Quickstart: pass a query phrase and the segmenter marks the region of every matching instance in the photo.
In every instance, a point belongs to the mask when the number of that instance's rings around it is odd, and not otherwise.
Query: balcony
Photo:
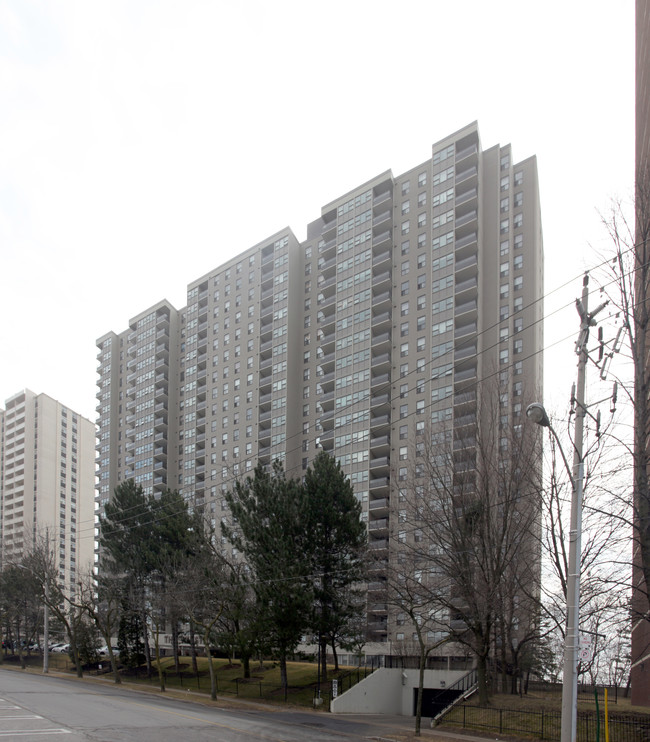
[[[372,515],[377,516],[387,516],[389,511],[389,502],[388,498],[380,498],[369,503],[369,511]]]
[[[390,207],[388,209],[378,214],[373,218],[372,225],[374,227],[384,224],[387,224],[392,218],[392,213]]]
[[[455,182],[457,185],[477,175],[478,170],[476,165],[469,165],[471,166],[456,174]]]
[[[390,465],[390,461],[388,456],[380,456],[382,457],[377,457],[370,460],[370,470],[372,474],[383,474],[387,475],[389,471]]]
[[[390,246],[392,243],[392,230],[388,229],[374,236],[373,235],[372,244],[373,248],[380,246]]]
[[[373,207],[376,208],[382,204],[390,201],[392,195],[390,191],[384,191],[374,196],[373,201]]]

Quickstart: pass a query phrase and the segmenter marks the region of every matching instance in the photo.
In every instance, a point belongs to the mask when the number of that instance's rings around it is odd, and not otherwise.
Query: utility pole
[[[590,328],[596,325],[595,317],[609,302],[604,302],[592,312],[588,312],[588,291],[589,275],[584,273],[582,297],[575,302],[581,320],[579,336],[575,348],[579,358],[577,380],[572,391],[571,408],[575,415],[573,470],[571,470],[559,439],[542,404],[534,402],[527,407],[526,415],[536,424],[548,428],[556,441],[565,466],[571,480],[572,490],[569,535],[569,552],[567,570],[567,616],[563,672],[561,729],[561,742],[576,742],[577,730],[577,674],[579,639],[579,614],[580,592],[582,508],[584,471],[583,447],[584,429],[584,419],[588,409],[585,403],[586,369],[588,358],[588,344]],[[599,415],[596,419],[598,425]]]
[[[576,306],[581,319],[580,332],[576,345],[578,360],[577,382],[572,401],[575,406],[574,454],[573,461],[572,492],[569,537],[569,554],[567,584],[567,619],[563,673],[561,742],[576,742],[577,730],[577,673],[579,642],[579,615],[580,593],[582,506],[584,474],[583,445],[584,431],[584,419],[587,412],[585,401],[586,369],[588,358],[588,344],[590,328],[596,325],[595,317],[605,306],[607,302],[602,303],[592,313],[588,311],[589,285],[589,275],[585,272],[581,300],[576,300]]]

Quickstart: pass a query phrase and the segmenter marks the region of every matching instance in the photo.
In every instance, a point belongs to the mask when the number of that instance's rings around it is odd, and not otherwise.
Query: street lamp
[[[580,585],[582,505],[584,471],[582,457],[582,439],[585,404],[580,400],[576,417],[576,427],[573,472],[570,467],[560,441],[543,406],[539,403],[531,403],[525,413],[531,421],[543,427],[548,428],[556,441],[570,479],[572,487],[570,528],[569,533],[569,552],[567,582],[567,619],[563,673],[561,730],[561,742],[575,742],[577,727],[577,673],[579,638],[579,607]],[[584,383],[581,390],[584,394]]]
[[[49,672],[49,582],[47,578],[44,581],[44,602],[43,635],[43,673],[46,674]],[[39,576],[30,568],[22,564],[15,565],[16,566],[29,572],[38,580],[40,580]]]

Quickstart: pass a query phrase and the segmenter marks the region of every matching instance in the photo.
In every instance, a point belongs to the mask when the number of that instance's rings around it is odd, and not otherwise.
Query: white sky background
[[[580,296],[582,270],[595,265],[607,242],[598,215],[612,196],[630,197],[633,183],[634,131],[634,2],[593,0],[504,1],[332,0],[327,2],[90,0],[0,0],[0,403],[25,387],[47,394],[95,420],[96,338],[111,330],[122,332],[132,317],[163,298],[182,308],[188,283],[287,225],[303,240],[307,223],[318,217],[321,206],[388,168],[396,175],[431,157],[431,144],[476,119],[484,148],[511,142],[515,161],[538,155],[546,263],[547,314]],[[575,368],[573,349],[579,318],[570,304],[546,323],[546,398],[550,410],[565,407]],[[563,292],[550,292],[574,278]]]

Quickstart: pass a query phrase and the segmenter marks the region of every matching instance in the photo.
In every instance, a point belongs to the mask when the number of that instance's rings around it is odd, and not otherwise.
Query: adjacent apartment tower
[[[635,171],[637,204],[636,241],[638,253],[637,259],[641,264],[646,250],[643,233],[646,225],[641,226],[647,218],[648,181],[650,171],[650,0],[636,0],[635,10]],[[633,541],[632,607],[631,658],[631,698],[634,705],[650,706],[650,613],[649,586],[645,584],[640,547],[640,531],[636,529]],[[644,502],[635,502],[635,518],[643,510]],[[645,379],[649,375],[646,368]]]
[[[417,437],[438,427],[477,425],[477,386],[486,378],[499,379],[502,414],[511,423],[524,422],[523,389],[542,395],[542,240],[536,159],[514,163],[509,145],[482,150],[475,122],[434,145],[431,158],[398,177],[387,171],[322,207],[321,216],[308,225],[306,241],[300,242],[289,229],[282,230],[188,285],[186,308],[176,309],[164,300],[134,317],[122,333],[109,332],[98,339],[98,509],[100,513],[117,484],[130,477],[154,495],[166,488],[178,489],[205,513],[217,530],[225,513],[224,493],[260,461],[268,465],[279,456],[290,473],[299,477],[321,448],[336,455],[362,503],[372,552],[388,557],[390,527],[397,518],[399,466],[415,452]],[[395,639],[386,604],[368,597],[368,640],[383,643]]]
[[[19,563],[35,547],[47,546],[58,571],[59,585],[72,596],[80,575],[92,568],[94,561],[95,466],[94,462],[95,432],[94,424],[45,394],[36,394],[26,389],[5,401],[5,410],[0,410],[1,437],[0,464],[0,568]]]

